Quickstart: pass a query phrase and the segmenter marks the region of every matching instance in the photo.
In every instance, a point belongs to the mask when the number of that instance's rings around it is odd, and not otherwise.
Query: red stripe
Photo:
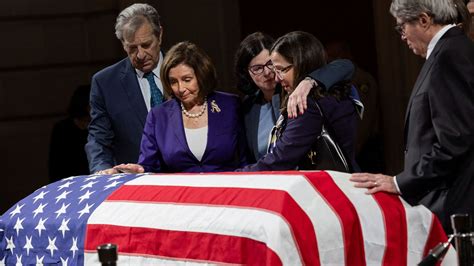
[[[220,188],[198,187],[168,186],[148,186],[125,185],[120,188],[108,197],[107,201],[127,201],[173,203],[195,204],[229,206],[260,209],[271,212],[285,219],[293,234],[293,236],[302,260],[306,265],[320,265],[317,243],[313,225],[308,216],[286,191],[274,190],[243,188]]]
[[[443,228],[438,219],[433,213],[432,215],[432,220],[429,233],[428,238],[425,244],[423,255],[423,257],[427,256],[429,253],[429,251],[441,242],[446,242],[448,239]],[[441,265],[441,262],[438,262],[437,265]]]
[[[386,236],[386,246],[382,262],[382,265],[401,265],[399,266],[407,265],[408,248],[407,225],[407,221],[405,209],[399,197],[395,195],[390,195],[386,193],[377,193],[373,195],[383,214]]]
[[[250,239],[241,237],[203,233],[176,231],[145,228],[134,228],[120,226],[91,224],[87,226],[85,246],[85,250],[91,252],[95,252],[97,246],[106,243],[114,243],[118,245],[118,250],[120,254],[126,254],[138,256],[146,256],[164,258],[183,258],[205,262],[217,263],[222,262],[253,265],[282,265],[282,263],[277,255],[270,249],[264,243]]]
[[[337,214],[342,225],[342,229],[344,241],[345,257],[345,265],[366,265],[362,231],[360,221],[358,215],[354,206],[341,189],[336,184],[328,173],[324,172],[320,172],[318,173],[305,173],[308,179],[333,210]]]

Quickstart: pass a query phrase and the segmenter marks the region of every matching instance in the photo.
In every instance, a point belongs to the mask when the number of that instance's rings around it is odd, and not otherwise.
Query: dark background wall
[[[52,124],[65,116],[67,104],[74,89],[79,85],[89,83],[94,72],[126,56],[115,37],[113,28],[116,15],[134,1],[118,0],[78,0],[74,1],[48,0],[28,0],[10,1],[0,1],[0,49],[2,56],[0,63],[0,159],[1,167],[0,214],[19,200],[48,182],[47,169],[47,156]],[[344,2],[295,0],[291,1],[197,0],[161,0],[157,1],[146,1],[157,8],[162,17],[164,30],[164,50],[180,40],[191,40],[205,49],[214,60],[218,70],[222,89],[235,92],[232,69],[234,52],[243,36],[258,30],[266,32],[276,37],[293,30],[304,30],[312,33],[324,43],[333,39],[347,40],[351,46],[357,64],[374,75],[379,80],[383,136],[387,174],[396,174],[402,167],[402,146],[403,118],[411,87],[420,67],[421,60],[415,57],[407,50],[393,30],[394,21],[388,12],[389,0],[367,0]]]
[[[276,1],[240,1],[241,27],[242,37],[248,34],[258,30],[264,31],[276,38],[288,32],[298,30],[306,31],[313,34],[324,44],[330,41],[347,41],[351,47],[356,61],[362,67],[375,75],[377,73],[373,14],[372,5],[372,1],[368,0],[356,1],[344,1],[344,3],[333,1],[312,1],[294,0],[287,3]]]

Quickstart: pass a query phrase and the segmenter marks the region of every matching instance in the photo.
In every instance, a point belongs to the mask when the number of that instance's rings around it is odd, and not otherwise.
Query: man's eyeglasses
[[[394,26],[395,31],[401,35],[401,36],[405,36],[406,25],[407,23],[411,23],[417,20],[418,20],[419,17],[415,17],[413,18],[407,19],[402,22],[396,24],[395,28]]]
[[[267,67],[268,69],[273,71],[273,65],[271,61],[268,61],[268,62],[262,65],[263,64],[259,64],[253,65],[248,67],[249,71],[255,75],[260,75],[264,72],[264,68]]]
[[[406,35],[405,34],[405,26],[407,22],[408,21],[405,21],[401,23],[397,23],[395,27],[394,28],[396,32],[402,36]]]

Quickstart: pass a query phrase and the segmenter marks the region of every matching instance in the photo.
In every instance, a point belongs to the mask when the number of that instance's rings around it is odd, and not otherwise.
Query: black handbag
[[[311,149],[308,153],[300,168],[302,171],[303,169],[310,170],[333,170],[347,173],[351,172],[349,165],[342,151],[337,143],[331,136],[325,128],[323,124],[322,130],[319,136],[317,136],[316,142],[313,144]]]
[[[305,168],[315,170],[333,170],[347,173],[351,172],[351,168],[349,163],[346,158],[342,150],[335,139],[330,134],[331,130],[330,125],[318,103],[316,101],[316,105],[320,112],[323,119],[323,123],[321,133],[317,136],[315,141],[302,164],[302,168]]]
[[[319,135],[317,135],[315,140],[311,147],[310,151],[304,156],[298,164],[298,170],[332,170],[350,173],[351,171],[351,167],[342,150],[337,143],[337,141],[331,136],[330,132],[327,128],[329,124],[326,119],[318,103],[316,103],[323,119],[323,124],[322,129]],[[275,146],[276,142],[281,136],[286,126],[286,119],[281,115],[271,132],[269,143],[268,151],[270,154]]]

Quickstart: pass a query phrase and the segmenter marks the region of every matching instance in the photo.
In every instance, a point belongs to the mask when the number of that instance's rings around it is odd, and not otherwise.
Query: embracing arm
[[[328,89],[337,83],[341,81],[347,80],[351,80],[355,70],[355,68],[351,61],[346,59],[337,59],[326,65],[310,73],[308,76],[317,81],[318,85],[322,86],[324,89]]]
[[[89,169],[91,173],[93,173],[110,168],[115,164],[115,159],[113,153],[113,149],[114,133],[109,115],[106,109],[105,102],[102,92],[101,86],[94,75],[92,81],[90,98],[91,114],[91,120],[89,127],[88,141],[85,148],[89,164]]]
[[[326,89],[331,87],[338,82],[351,79],[355,70],[355,68],[351,61],[346,59],[338,59],[312,72],[307,76],[312,79],[306,79],[300,82],[293,93],[289,96],[287,109],[289,117],[297,117],[300,112],[302,115],[307,108],[307,96],[314,85],[315,80],[316,84]]]

